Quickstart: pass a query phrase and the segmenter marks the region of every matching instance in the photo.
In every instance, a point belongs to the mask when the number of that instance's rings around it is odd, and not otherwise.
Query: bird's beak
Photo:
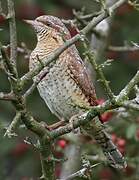
[[[23,20],[24,22],[30,25],[31,25],[31,26],[35,31],[37,34],[41,29],[42,25],[43,24],[35,20]]]
[[[24,19],[23,21],[28,24],[34,27],[36,23],[35,24],[35,20],[28,20]]]

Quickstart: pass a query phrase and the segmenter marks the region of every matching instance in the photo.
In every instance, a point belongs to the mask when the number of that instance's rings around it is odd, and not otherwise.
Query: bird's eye
[[[49,22],[46,23],[47,26],[51,26],[51,23]]]

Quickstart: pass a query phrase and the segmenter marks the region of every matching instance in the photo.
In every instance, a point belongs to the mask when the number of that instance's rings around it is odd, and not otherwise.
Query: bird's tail
[[[117,148],[112,141],[110,137],[104,129],[103,125],[98,118],[96,118],[89,124],[91,125],[84,128],[87,132],[89,134],[91,133],[93,137],[94,137],[97,142],[101,147],[103,151],[103,152],[107,159],[110,165],[111,166],[115,168],[125,168],[127,166],[126,162],[124,158],[120,152]]]

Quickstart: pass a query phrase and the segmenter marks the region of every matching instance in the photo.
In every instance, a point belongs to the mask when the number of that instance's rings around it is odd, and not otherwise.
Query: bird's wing
[[[75,46],[74,45],[70,48],[68,48],[68,52],[69,56],[68,61],[68,66],[72,74],[75,81],[80,87],[83,92],[88,99],[89,102],[91,106],[97,105],[96,98],[95,88],[94,87],[92,82],[91,81],[91,77],[90,77],[88,72],[86,68],[84,63],[80,57],[78,52]]]

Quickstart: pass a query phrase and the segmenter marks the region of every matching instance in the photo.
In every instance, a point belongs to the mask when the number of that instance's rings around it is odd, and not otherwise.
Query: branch
[[[13,93],[8,93],[6,94],[2,92],[0,92],[0,100],[10,101],[15,100],[15,97]]]
[[[136,111],[139,111],[139,104],[138,104],[134,102],[128,101],[126,101],[121,104],[123,104],[123,108],[124,107],[127,109],[132,109]]]
[[[0,49],[2,57],[3,63],[4,61],[4,66],[7,66],[4,68],[8,70],[10,74],[9,78],[12,80],[14,79],[14,81],[17,77],[16,71],[12,63],[7,55],[5,48],[0,44]]]
[[[17,112],[15,117],[14,118],[12,122],[7,129],[4,135],[4,136],[8,136],[10,138],[13,136],[18,136],[14,133],[13,132],[16,127],[18,123],[21,118],[21,112]]]
[[[0,2],[0,15],[2,15],[6,20],[6,16],[3,12],[1,0]]]
[[[88,176],[91,169],[99,165],[101,163],[96,163],[98,164],[95,164],[91,166],[90,164],[84,167],[80,170],[74,173],[63,179],[57,179],[60,180],[70,180],[74,178],[80,177],[83,178],[83,177],[89,179],[90,179]]]
[[[84,15],[79,15],[78,13],[78,18],[81,20],[89,20],[95,17],[96,17],[102,13],[102,11],[97,12]],[[67,19],[69,20],[62,19],[62,21],[64,24],[68,24],[72,26],[73,24],[77,23],[78,19]]]
[[[109,83],[106,79],[102,69],[101,66],[102,65],[97,65],[94,54],[92,53],[90,49],[88,51],[89,46],[88,48],[87,43],[84,42],[84,48],[86,53],[85,54],[87,57],[89,61],[90,61],[94,68],[97,74],[100,78],[99,80],[101,81],[105,89],[107,96],[112,100],[114,99],[114,95],[109,85]]]
[[[23,97],[26,99],[34,90],[42,79],[45,77],[48,72],[49,71],[45,71],[41,73],[40,76],[36,77],[32,85],[25,93]]]
[[[130,51],[138,51],[139,49],[139,47],[134,46],[130,47],[132,46],[110,46],[109,45],[108,50],[121,52]]]
[[[50,137],[51,138],[48,130],[40,123],[35,120],[30,114],[30,113],[25,110],[24,109],[21,113],[21,118],[26,127],[37,135],[41,138],[42,137],[45,135],[46,135],[46,139],[48,142],[48,138],[50,141]]]
[[[53,152],[52,149],[52,142],[48,141],[47,142],[45,138],[40,138],[40,155],[41,159],[42,173],[42,177],[40,178],[47,180],[54,180],[55,175],[54,171],[55,163],[52,152]]]
[[[117,2],[112,6],[106,10],[103,10],[101,14],[96,18],[91,21],[85,28],[84,27],[82,31],[81,29],[81,34],[86,34],[100,22],[106,18],[112,15],[116,9],[122,5],[124,3],[129,1],[127,0],[120,0]]]
[[[138,70],[136,74],[131,80],[120,93],[116,98],[116,101],[119,102],[123,101],[128,99],[128,96],[131,91],[131,89],[132,91],[134,87],[139,81],[139,72]]]
[[[63,45],[52,53],[46,58],[44,59],[46,60],[42,60],[44,67],[46,66],[54,60],[56,60],[63,51],[65,50],[77,41],[81,39],[81,40],[84,39],[84,35],[85,35],[100,22],[104,19],[110,16],[111,12],[112,13],[120,6],[124,3],[128,1],[126,0],[120,0],[112,6],[106,11],[107,10],[103,11],[102,12],[98,17],[97,17],[90,22],[86,27],[81,30],[79,34],[78,34],[72,38],[68,40],[63,44],[65,45]],[[38,65],[34,70],[30,71],[21,78],[21,85],[22,87],[30,80],[36,75],[43,69],[42,65]]]
[[[16,27],[15,16],[14,5],[13,0],[7,0],[8,8],[8,18],[9,22],[10,34],[10,60],[13,66],[14,71],[15,71],[16,77],[16,79],[18,75],[17,72],[16,66],[17,50],[17,42]]]

